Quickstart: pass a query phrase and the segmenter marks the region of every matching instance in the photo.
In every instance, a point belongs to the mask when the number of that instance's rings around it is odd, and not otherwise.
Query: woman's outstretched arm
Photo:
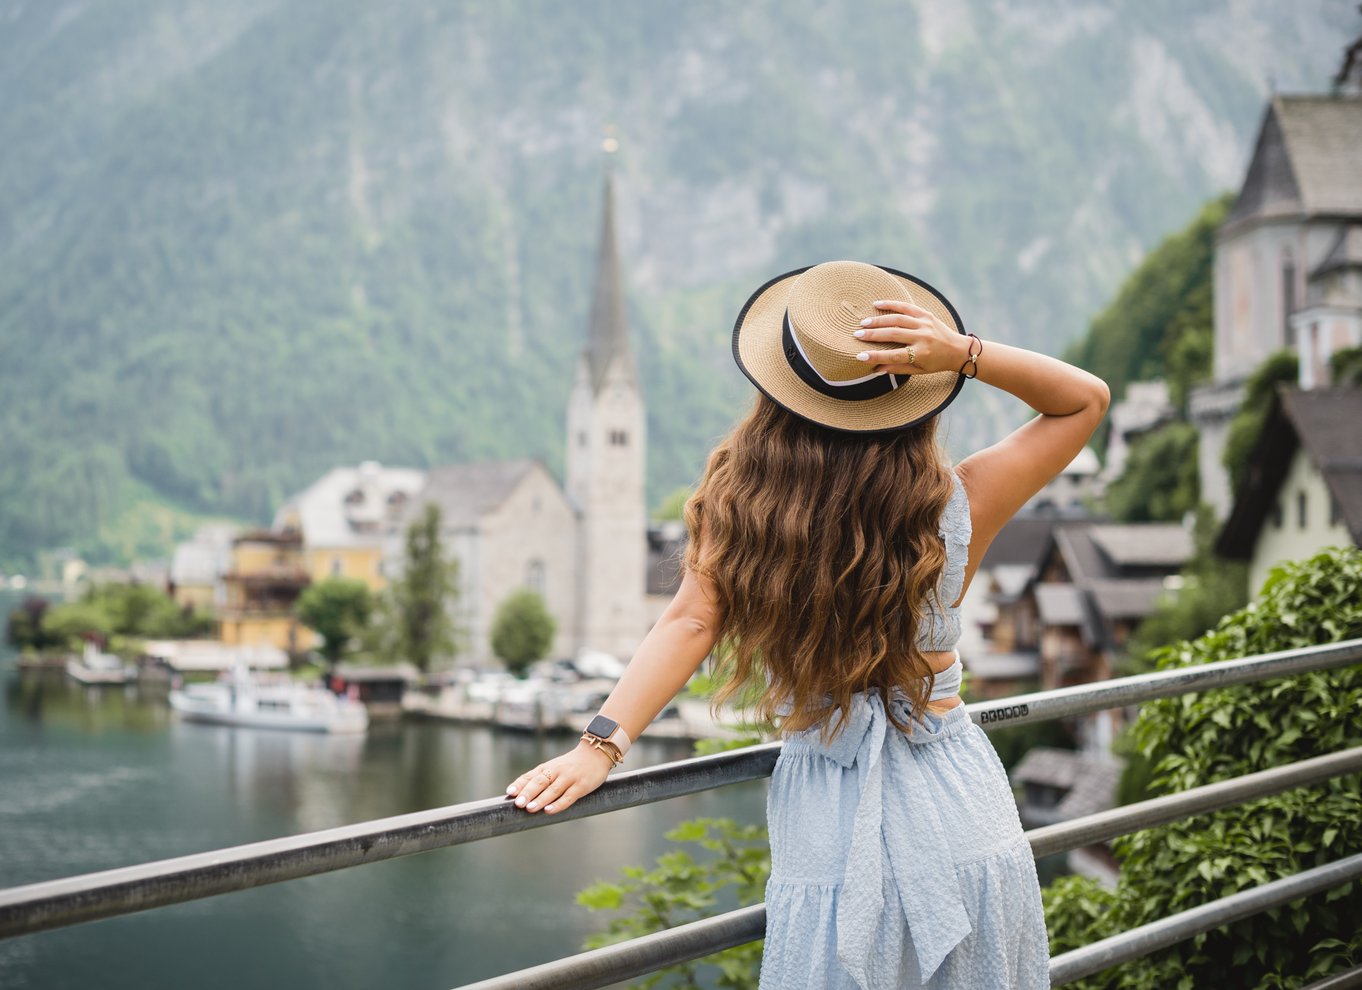
[[[977,382],[1006,390],[1040,414],[1002,440],[966,458],[957,466],[970,500],[973,535],[968,573],[972,574],[985,549],[1007,520],[1071,462],[1092,436],[1108,408],[1110,393],[1107,384],[1093,374],[1050,356],[990,340],[982,345],[946,326],[929,312],[905,302],[886,301],[877,304],[886,315],[869,320],[861,336],[864,340],[905,345],[897,348],[867,351],[867,362],[889,372],[908,374],[939,371],[957,371],[966,366],[970,347],[977,353]],[[907,364],[910,346],[914,363]]]
[[[618,722],[632,741],[636,739],[688,681],[712,649],[718,632],[712,587],[706,579],[687,571],[675,597],[640,645],[599,712]],[[533,813],[542,809],[552,815],[571,806],[577,799],[601,786],[613,765],[608,755],[582,741],[573,749],[522,774],[506,789],[517,805]],[[537,773],[546,768],[554,775],[551,783]]]

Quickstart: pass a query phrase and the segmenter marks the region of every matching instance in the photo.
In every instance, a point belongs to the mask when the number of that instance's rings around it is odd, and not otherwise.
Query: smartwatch
[[[631,744],[629,736],[618,722],[602,714],[597,714],[585,728],[583,735],[611,744],[618,750],[620,759],[626,754]]]

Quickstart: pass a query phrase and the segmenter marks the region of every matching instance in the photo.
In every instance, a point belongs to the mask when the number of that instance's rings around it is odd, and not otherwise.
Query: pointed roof
[[[630,346],[621,267],[619,261],[615,229],[613,176],[607,171],[604,184],[602,220],[593,298],[584,356],[587,363],[593,389],[599,392],[608,369],[615,358],[620,358],[631,381],[637,383],[637,373]]]
[[[1362,216],[1362,96],[1342,95],[1278,95],[1269,103],[1242,189],[1224,226],[1257,217],[1315,215]]]

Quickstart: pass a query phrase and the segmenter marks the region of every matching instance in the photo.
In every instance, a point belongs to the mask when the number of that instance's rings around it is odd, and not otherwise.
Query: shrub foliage
[[[1115,892],[1105,892],[1084,878],[1068,878],[1047,890],[1047,923],[1057,952],[1362,851],[1362,798],[1355,775],[1129,835],[1113,844],[1122,872]],[[1362,671],[1357,667],[1280,678],[1264,683],[1206,691],[1144,704],[1133,728],[1134,741],[1153,768],[1151,794],[1171,793],[1362,744]],[[1218,986],[1233,972],[1233,986],[1263,990],[1299,986],[1346,965],[1362,953],[1356,919],[1362,916],[1362,891],[1355,882],[1230,925],[1073,985],[1086,990]],[[1362,637],[1362,551],[1332,548],[1272,571],[1257,601],[1230,615],[1203,636],[1155,651],[1156,664],[1165,669]]]

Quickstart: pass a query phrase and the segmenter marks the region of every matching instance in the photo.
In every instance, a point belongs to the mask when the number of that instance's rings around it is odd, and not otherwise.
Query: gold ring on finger
[[[916,364],[916,358],[915,349],[912,347],[907,347],[907,363],[912,364]]]

